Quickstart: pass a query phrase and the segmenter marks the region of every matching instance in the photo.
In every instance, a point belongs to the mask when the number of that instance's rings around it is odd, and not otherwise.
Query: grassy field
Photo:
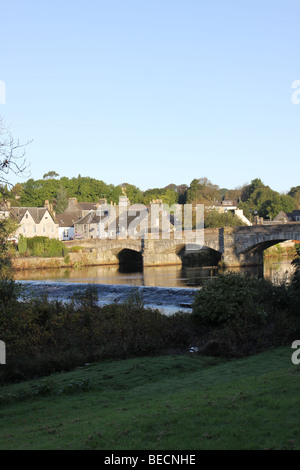
[[[162,356],[110,361],[85,366],[72,372],[56,374],[48,378],[0,388],[0,449],[93,449],[116,450],[168,450],[235,449],[300,449],[300,429],[299,425],[300,405],[300,367],[291,363],[291,348],[278,348],[251,357],[230,361],[194,355]]]

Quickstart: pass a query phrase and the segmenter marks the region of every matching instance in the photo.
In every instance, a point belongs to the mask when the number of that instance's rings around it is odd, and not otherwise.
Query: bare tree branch
[[[6,127],[4,123],[3,118],[0,117],[0,186],[4,187],[5,185],[9,186],[13,186],[10,181],[10,177],[9,175],[13,174],[17,176],[24,175],[28,168],[25,156],[26,152],[25,147],[32,142],[30,141],[26,142],[25,144],[21,144],[19,141],[14,139],[8,127]],[[0,190],[1,193],[1,187]]]

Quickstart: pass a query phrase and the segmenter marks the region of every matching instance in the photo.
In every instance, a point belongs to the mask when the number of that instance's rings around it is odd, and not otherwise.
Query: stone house
[[[97,210],[100,206],[107,203],[106,199],[101,199],[97,202],[78,202],[77,198],[69,198],[68,203],[68,205],[63,214],[69,214],[71,213],[75,215],[77,220],[83,217],[93,210]]]
[[[80,239],[89,239],[98,238],[98,228],[100,220],[100,217],[94,209],[86,215],[77,220],[74,225],[75,233],[74,237]]]
[[[96,212],[102,204],[106,204],[106,200],[104,199],[99,200],[97,203],[93,202],[78,202],[77,198],[69,198],[68,205],[63,214],[56,215],[56,221],[59,225],[59,239],[64,241],[76,238],[93,238],[92,233],[90,229],[94,227],[86,227],[86,225],[89,225],[90,217],[82,221],[85,217],[89,215],[92,211]],[[91,236],[87,235],[91,232]]]
[[[58,239],[59,235],[58,225],[50,211],[45,207],[41,207],[37,208],[33,207],[11,207],[9,213],[9,217],[16,222],[19,226],[14,235],[17,240],[21,234],[25,237],[30,238],[37,236],[45,236],[49,238],[54,238]]]

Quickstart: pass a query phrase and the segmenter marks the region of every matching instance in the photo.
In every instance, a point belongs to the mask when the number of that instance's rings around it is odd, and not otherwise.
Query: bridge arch
[[[122,272],[133,272],[131,271],[139,272],[143,270],[143,256],[141,252],[132,249],[124,248],[118,253],[117,257],[119,261],[119,271]]]
[[[226,266],[240,266],[263,265],[263,251],[272,246],[287,241],[300,240],[300,224],[280,224],[276,225],[269,225],[246,227],[241,227],[234,230],[230,230],[224,231],[224,248],[222,258]]]
[[[213,266],[217,266],[221,260],[222,254],[220,251],[214,249],[208,246],[204,246],[200,249],[195,249],[195,250],[184,247],[180,256],[182,261],[182,267],[190,267]]]

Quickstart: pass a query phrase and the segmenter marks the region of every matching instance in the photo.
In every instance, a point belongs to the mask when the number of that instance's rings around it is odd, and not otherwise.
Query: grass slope
[[[68,373],[56,374],[48,378],[0,388],[0,449],[60,449],[149,450],[248,449],[300,449],[300,436],[299,419],[300,367],[291,364],[291,348],[278,348],[254,356],[232,361],[189,355],[150,357],[103,362],[87,366]]]

